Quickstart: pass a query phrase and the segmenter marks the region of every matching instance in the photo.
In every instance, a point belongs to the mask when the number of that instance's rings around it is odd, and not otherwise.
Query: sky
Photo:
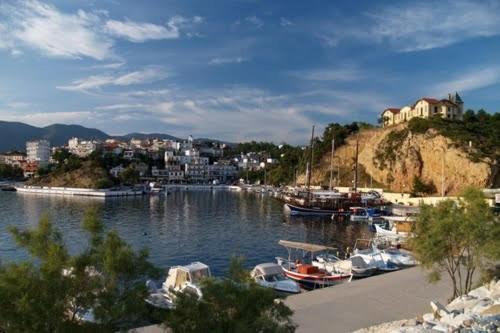
[[[380,113],[387,107],[400,107],[411,104],[420,97],[445,98],[449,92],[459,91],[466,108],[500,111],[500,1],[447,0],[439,1],[388,1],[198,0],[115,0],[71,1],[55,0],[33,1],[0,0],[0,120],[19,121],[38,126],[45,126],[54,123],[79,124],[117,135],[133,132],[160,132],[182,137],[209,137],[235,142],[261,140],[299,144],[306,142],[313,124],[319,129],[332,122],[346,123],[354,121],[376,122]]]

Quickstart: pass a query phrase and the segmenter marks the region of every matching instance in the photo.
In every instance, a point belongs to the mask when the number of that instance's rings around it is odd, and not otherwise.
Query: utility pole
[[[445,195],[445,185],[444,174],[445,156],[444,152],[443,151],[442,157],[441,174],[441,196],[444,197]]]
[[[312,175],[313,161],[313,154],[314,134],[314,130],[315,126],[313,124],[312,130],[310,146],[310,154],[309,169],[307,183],[308,199],[309,203],[311,199],[311,195],[310,188]]]
[[[359,144],[359,133],[356,138],[356,148],[355,165],[354,184],[354,192],[357,192],[358,178],[358,162]]]
[[[332,191],[332,187],[333,169],[333,160],[335,148],[335,141],[336,140],[332,139],[331,157],[330,170],[330,175],[329,190]]]
[[[297,187],[297,167],[295,167],[294,170],[294,187]]]

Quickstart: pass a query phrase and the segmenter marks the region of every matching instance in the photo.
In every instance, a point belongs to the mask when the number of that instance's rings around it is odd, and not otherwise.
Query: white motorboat
[[[387,258],[382,256],[382,251],[370,240],[364,240],[358,239],[355,244],[352,257],[357,257],[362,259],[368,267],[376,267],[376,270],[383,272],[387,272],[397,270],[400,268]],[[367,242],[367,247],[363,249],[358,247],[358,243],[362,242]],[[357,259],[358,263],[360,261]]]
[[[174,266],[169,269],[166,279],[163,283],[161,288],[157,288],[153,281],[149,281],[146,283],[150,293],[149,297],[146,300],[147,303],[155,307],[166,309],[170,309],[174,307],[175,295],[179,292],[191,292],[201,298],[202,294],[200,283],[204,278],[208,278],[211,276],[210,267],[200,262],[194,262],[185,266]]]
[[[301,292],[300,285],[296,282],[286,277],[283,270],[281,266],[275,263],[264,263],[256,266],[254,268],[251,272],[251,276],[257,284],[264,287],[271,288],[279,292],[286,293],[296,294]]]
[[[316,260],[313,261],[313,265],[326,270],[331,273],[334,272],[341,272],[345,274],[352,274],[352,276],[357,278],[371,276],[377,271],[377,267],[369,264],[363,260],[360,256],[351,256],[349,259],[343,260],[333,255],[329,254],[321,254],[316,256]]]
[[[399,267],[409,267],[414,266],[418,263],[410,252],[403,249],[395,248],[389,248],[387,249],[381,250],[381,255],[384,261],[388,262],[392,262],[394,264]]]

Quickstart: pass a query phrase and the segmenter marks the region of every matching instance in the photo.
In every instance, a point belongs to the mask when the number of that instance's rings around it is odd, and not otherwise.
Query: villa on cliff
[[[383,122],[383,126],[385,127],[405,122],[415,117],[425,118],[429,118],[436,115],[439,115],[444,118],[450,119],[461,120],[463,117],[463,101],[456,91],[454,94],[449,94],[447,99],[437,100],[439,99],[425,97],[418,99],[412,106],[405,106],[401,109],[397,108],[388,108],[383,111],[381,115]]]

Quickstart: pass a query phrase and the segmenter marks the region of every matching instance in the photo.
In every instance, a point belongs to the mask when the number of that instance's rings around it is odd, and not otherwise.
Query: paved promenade
[[[429,302],[434,299],[445,305],[452,292],[448,277],[443,273],[441,281],[435,284],[427,283],[426,274],[418,267],[408,269],[355,281],[332,287],[288,297],[285,303],[294,310],[294,320],[299,326],[296,333],[315,332],[349,332],[385,322],[409,318],[431,311]]]

